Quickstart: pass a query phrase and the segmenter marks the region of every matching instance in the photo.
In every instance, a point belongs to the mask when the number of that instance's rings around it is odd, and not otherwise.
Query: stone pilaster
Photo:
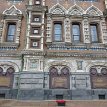
[[[26,49],[30,48],[29,47],[30,42],[29,38],[30,34],[30,28],[31,16],[31,11],[29,11],[29,13],[27,17],[28,17],[27,22],[27,38],[26,43],[27,41],[26,45]]]
[[[102,34],[101,32],[102,36],[101,34],[102,39],[101,37],[103,43],[106,44],[107,44],[107,26],[105,20],[105,18],[101,18],[100,27],[101,25],[101,30]]]
[[[89,28],[88,18],[86,17],[84,17],[83,24],[83,39],[84,43],[90,43],[90,39]]]
[[[51,34],[52,30],[52,24],[51,17],[49,16],[47,16],[47,22],[46,35],[47,39],[46,40],[47,43],[52,42],[52,38]]]
[[[68,18],[66,18],[64,22],[64,28],[65,38],[65,42],[70,43],[71,43],[71,37],[70,24],[70,19]]]

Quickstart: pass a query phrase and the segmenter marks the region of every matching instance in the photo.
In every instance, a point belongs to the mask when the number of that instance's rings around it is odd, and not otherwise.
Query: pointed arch
[[[68,14],[73,15],[82,15],[84,11],[82,8],[77,5],[75,5],[71,7],[68,9]]]
[[[90,7],[86,10],[86,14],[87,14],[91,16],[100,16],[104,14],[97,8],[98,7],[92,6]]]
[[[49,9],[49,13],[55,14],[59,14],[62,15],[66,14],[66,10],[63,6],[58,3],[59,4],[54,5],[53,7]]]
[[[23,13],[13,5],[8,9],[6,9],[3,13],[3,14],[8,15],[21,15]]]

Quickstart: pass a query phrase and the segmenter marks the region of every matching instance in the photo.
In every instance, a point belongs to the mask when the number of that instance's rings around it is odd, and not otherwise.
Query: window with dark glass
[[[54,41],[62,41],[62,24],[60,23],[54,23]]]
[[[63,99],[63,95],[56,95],[56,99],[58,100],[62,100]]]
[[[14,40],[16,32],[16,24],[14,23],[9,23],[8,26],[7,32],[7,36],[6,41],[9,42],[14,42]]]
[[[80,25],[78,24],[73,24],[72,27],[72,29],[73,41],[80,41]]]
[[[0,99],[5,99],[5,93],[0,93]]]
[[[105,94],[102,94],[98,95],[98,96],[100,100],[104,100],[105,98]]]
[[[93,43],[98,42],[98,38],[97,25],[96,24],[92,24],[91,23],[90,28],[91,40]]]

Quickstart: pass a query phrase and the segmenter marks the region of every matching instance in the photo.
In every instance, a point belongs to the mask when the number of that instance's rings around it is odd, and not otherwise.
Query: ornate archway
[[[69,89],[70,85],[70,75],[68,67],[64,66],[54,66],[50,68],[49,72],[50,82],[49,81],[50,85],[49,83],[50,87],[50,88],[55,89],[59,88],[60,89]]]
[[[0,66],[0,87],[3,87],[8,88],[12,87],[14,74],[15,70],[14,67],[7,65],[7,66],[6,68],[6,64],[5,66]],[[5,72],[4,73],[4,71],[5,71]]]
[[[90,69],[90,75],[91,81],[91,85],[93,89],[102,88],[106,89],[105,88],[107,89],[107,67],[98,65],[96,66],[92,66]]]

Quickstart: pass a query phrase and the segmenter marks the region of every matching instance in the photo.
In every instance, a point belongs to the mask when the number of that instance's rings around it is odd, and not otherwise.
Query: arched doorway
[[[50,88],[55,89],[69,89],[70,85],[70,73],[68,67],[62,66],[63,67],[55,66],[53,67],[51,67],[49,71],[50,82],[49,86],[50,84]]]

